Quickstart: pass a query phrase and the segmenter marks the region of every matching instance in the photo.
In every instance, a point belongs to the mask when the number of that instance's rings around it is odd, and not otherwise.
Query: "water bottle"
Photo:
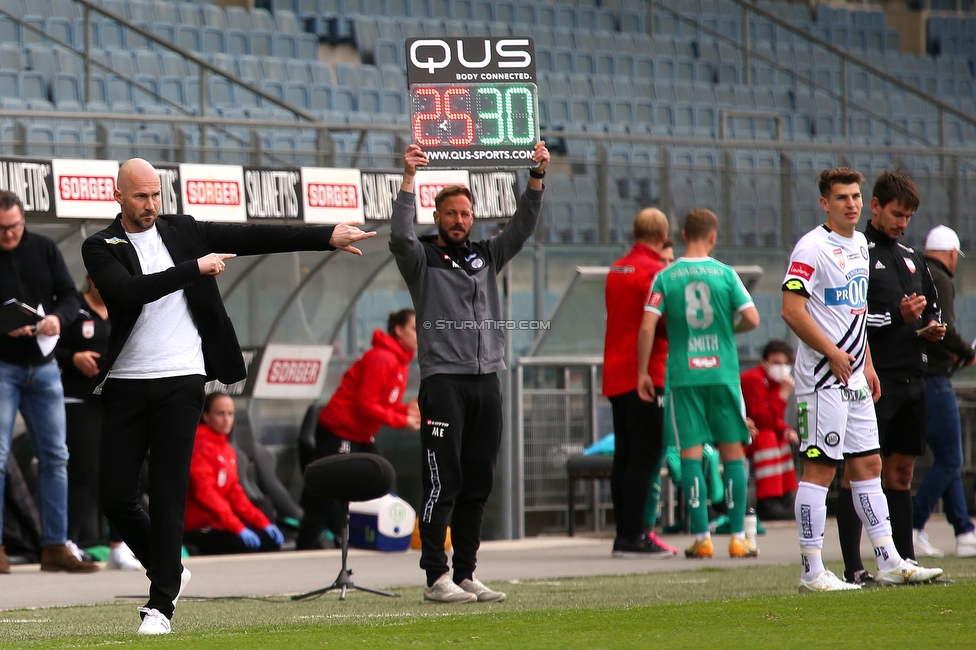
[[[757,516],[754,508],[749,508],[744,519],[744,530],[746,538],[752,545],[757,546]]]

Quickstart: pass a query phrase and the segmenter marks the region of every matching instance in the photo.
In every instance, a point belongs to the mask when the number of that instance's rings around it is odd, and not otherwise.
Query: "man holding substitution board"
[[[393,205],[390,248],[413,299],[416,314],[421,385],[418,399],[421,417],[423,500],[420,507],[421,567],[427,574],[423,600],[436,603],[499,602],[507,596],[482,584],[474,575],[485,507],[494,483],[494,470],[502,435],[502,398],[497,373],[505,369],[506,332],[496,325],[503,322],[496,276],[534,233],[542,205],[545,171],[551,155],[539,138],[534,83],[458,83],[460,73],[500,77],[516,71],[534,81],[534,66],[530,39],[463,39],[413,39],[407,42],[408,75],[413,113],[414,142],[405,152],[403,181]],[[459,160],[480,167],[530,166],[528,185],[510,221],[498,235],[478,242],[469,240],[474,216],[471,191],[455,179],[439,189],[434,200],[433,220],[438,233],[417,238],[413,226],[417,208],[416,187],[426,184],[416,173],[424,166],[457,169]],[[444,545],[448,523],[454,548],[452,577]],[[523,48],[517,56],[509,57],[507,47],[516,43]],[[447,330],[431,326],[441,321],[455,324]]]

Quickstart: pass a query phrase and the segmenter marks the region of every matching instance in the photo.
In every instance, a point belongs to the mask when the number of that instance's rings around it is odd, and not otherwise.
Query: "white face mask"
[[[770,379],[778,383],[782,382],[791,375],[791,366],[788,364],[770,364],[767,371]]]

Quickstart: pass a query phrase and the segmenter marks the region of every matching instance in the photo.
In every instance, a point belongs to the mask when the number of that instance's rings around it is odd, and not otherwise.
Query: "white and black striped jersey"
[[[851,238],[842,237],[822,224],[805,235],[798,241],[791,254],[782,290],[798,293],[808,298],[806,309],[820,330],[840,348],[854,357],[853,372],[847,383],[848,389],[857,390],[867,384],[863,371],[867,351],[866,320],[869,268],[867,243],[863,233],[855,232]],[[794,375],[797,394],[809,394],[816,390],[837,386],[841,383],[831,372],[826,357],[799,341]]]

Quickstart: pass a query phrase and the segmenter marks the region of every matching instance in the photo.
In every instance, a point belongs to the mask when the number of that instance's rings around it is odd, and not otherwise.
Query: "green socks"
[[[745,515],[748,483],[743,461],[739,459],[734,461],[727,461],[723,463],[725,490],[725,497],[730,525],[730,532],[734,534],[744,531],[744,519]]]
[[[704,476],[700,459],[686,459],[681,459],[682,477],[681,484],[690,518],[690,533],[695,534],[708,532],[708,516]],[[738,523],[742,528],[742,514]],[[740,471],[742,465],[740,460]]]

